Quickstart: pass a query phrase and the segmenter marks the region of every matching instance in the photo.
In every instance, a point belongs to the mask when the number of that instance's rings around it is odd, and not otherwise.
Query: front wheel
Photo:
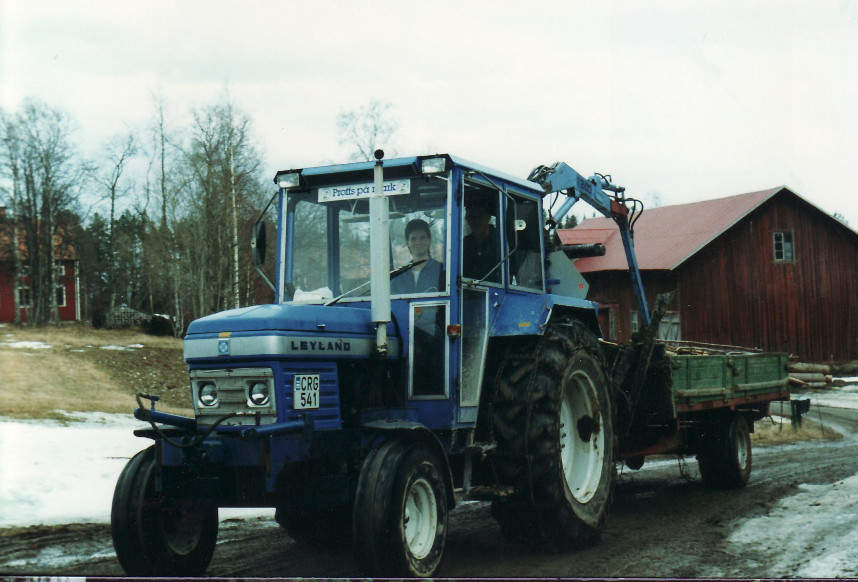
[[[353,521],[356,560],[364,572],[370,575],[418,577],[435,577],[440,566],[446,541],[447,517],[448,512],[446,487],[439,461],[424,445],[403,440],[391,440],[371,452],[364,461],[359,478],[354,508]]]
[[[752,468],[752,451],[749,422],[746,416],[741,414],[734,414],[710,425],[702,438],[697,458],[701,476],[706,486],[714,488],[740,488],[746,484],[750,476]]]
[[[134,456],[121,473],[114,492],[111,514],[111,533],[117,557],[125,572],[131,576],[196,576],[204,573],[210,562],[215,548],[218,528],[218,511],[216,506],[190,495],[177,494],[170,497],[155,491],[156,463],[153,446]]]

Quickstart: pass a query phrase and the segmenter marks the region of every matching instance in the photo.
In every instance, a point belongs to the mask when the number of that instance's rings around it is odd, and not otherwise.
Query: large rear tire
[[[550,550],[587,547],[597,541],[606,521],[613,496],[615,443],[612,400],[601,350],[596,337],[577,321],[552,324],[541,338],[528,349],[511,346],[498,372],[493,409],[493,428],[498,447],[494,458],[500,479],[515,488],[512,496],[493,501],[492,513],[505,535],[530,542]]]
[[[195,576],[204,574],[210,562],[215,548],[218,528],[218,508],[207,501],[188,495],[168,496],[155,492],[156,466],[154,446],[134,455],[121,473],[114,492],[111,514],[111,533],[117,557],[125,572],[131,576]]]
[[[708,488],[741,488],[748,482],[752,469],[752,450],[749,419],[744,415],[736,413],[707,425],[707,429],[701,438],[697,460],[703,482]]]
[[[436,575],[440,566],[446,541],[447,519],[447,493],[439,461],[424,445],[406,440],[392,439],[371,452],[364,461],[359,478],[353,517],[353,528],[356,560],[365,574],[375,576],[398,577],[431,577]]]

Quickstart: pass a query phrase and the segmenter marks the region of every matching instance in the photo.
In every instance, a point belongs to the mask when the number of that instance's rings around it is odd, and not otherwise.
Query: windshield
[[[294,214],[292,233],[286,233],[290,242],[292,273],[286,273],[286,281],[295,287],[294,300],[329,299],[350,291],[352,296],[367,296],[370,291],[370,236],[369,201],[365,198],[349,198],[340,194],[349,188],[324,187],[288,195],[287,211]],[[447,206],[448,192],[447,181],[438,177],[395,180],[395,193],[388,196],[390,211],[390,257],[391,271],[413,263],[412,267],[394,276],[391,282],[391,295],[406,296],[443,293],[448,289],[447,265]]]

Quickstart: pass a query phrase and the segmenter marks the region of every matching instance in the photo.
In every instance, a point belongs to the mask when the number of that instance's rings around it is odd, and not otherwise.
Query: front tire
[[[111,514],[111,533],[117,557],[126,574],[133,576],[196,576],[204,573],[210,562],[215,548],[218,528],[218,511],[216,506],[189,495],[169,497],[155,491],[156,463],[154,446],[134,455],[121,473],[114,492]]]
[[[701,441],[697,458],[701,476],[705,485],[712,488],[741,488],[748,482],[752,469],[752,448],[750,436],[750,426],[748,418],[742,414],[735,414],[709,425]]]
[[[552,324],[529,350],[517,345],[510,348],[499,371],[493,408],[493,427],[498,446],[494,463],[503,482],[514,486],[514,495],[493,501],[492,513],[505,535],[533,543],[551,550],[586,547],[596,542],[605,524],[613,495],[615,442],[612,401],[601,350],[596,337],[577,321]]]
[[[431,577],[436,575],[441,563],[446,540],[447,520],[447,492],[439,460],[423,444],[394,439],[373,450],[364,461],[359,478],[354,509],[353,524],[356,560],[363,571],[368,575],[401,577]]]

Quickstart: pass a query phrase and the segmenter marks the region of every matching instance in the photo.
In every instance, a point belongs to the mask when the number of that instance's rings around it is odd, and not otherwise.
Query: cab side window
[[[498,223],[498,195],[496,190],[478,187],[472,188],[466,187],[464,203],[465,211],[465,234],[462,245],[462,275],[467,278],[488,281],[497,283],[501,282],[502,270],[498,265],[500,261]]]
[[[540,235],[541,223],[539,205],[537,201],[517,197],[513,197],[508,200],[507,211],[507,239],[509,247],[510,284],[514,286],[542,290],[543,286],[543,268],[541,256]]]

